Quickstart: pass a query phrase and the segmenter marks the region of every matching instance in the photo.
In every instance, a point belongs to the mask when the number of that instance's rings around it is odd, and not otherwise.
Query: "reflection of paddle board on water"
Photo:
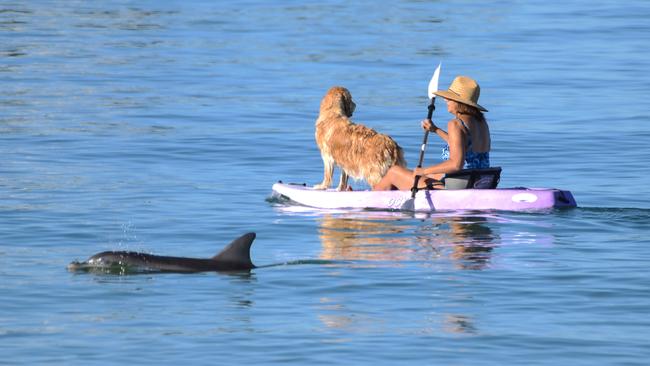
[[[421,190],[416,193],[415,198],[411,199],[411,191],[372,191],[368,190],[356,191],[317,190],[302,184],[287,184],[279,182],[272,186],[272,197],[283,198],[305,206],[324,209],[354,209],[393,210],[423,212],[431,212],[443,210],[491,210],[522,211],[577,207],[571,192],[552,188],[508,188],[486,189],[443,189]]]

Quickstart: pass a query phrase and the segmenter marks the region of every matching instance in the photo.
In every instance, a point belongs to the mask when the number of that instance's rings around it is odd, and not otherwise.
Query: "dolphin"
[[[250,248],[256,236],[255,232],[250,232],[234,240],[221,251],[213,257],[208,259],[162,256],[126,251],[107,251],[96,254],[83,262],[74,261],[67,266],[68,270],[74,272],[78,271],[93,272],[116,273],[122,274],[136,272],[164,272],[187,273],[218,271],[246,271],[257,267],[252,262],[250,256]]]

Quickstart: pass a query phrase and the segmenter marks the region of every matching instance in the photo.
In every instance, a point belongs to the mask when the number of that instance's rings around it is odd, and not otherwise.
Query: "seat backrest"
[[[446,174],[442,181],[445,183],[445,189],[466,189],[470,188],[475,189],[495,189],[500,181],[500,174],[502,169],[499,167],[491,167],[493,168],[475,169],[465,169],[452,173]]]

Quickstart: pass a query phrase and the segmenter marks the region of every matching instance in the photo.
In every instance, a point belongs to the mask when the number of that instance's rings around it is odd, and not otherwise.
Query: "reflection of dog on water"
[[[334,260],[405,260],[411,258],[409,244],[412,243],[412,238],[398,235],[408,230],[408,226],[400,225],[399,221],[383,218],[376,220],[370,218],[348,218],[325,215],[321,217],[320,234],[322,245],[321,259]]]
[[[427,225],[417,229],[417,233],[412,233],[413,227],[402,220],[401,216],[388,216],[376,217],[368,216],[346,217],[326,215],[321,217],[320,234],[322,245],[321,259],[332,260],[377,260],[394,261],[415,260],[428,261],[444,256],[452,259],[463,269],[481,269],[489,264],[491,252],[498,238],[489,226],[485,225],[487,218],[478,216],[464,217],[451,217],[447,216],[433,217],[431,226]],[[450,250],[449,254],[444,253]]]

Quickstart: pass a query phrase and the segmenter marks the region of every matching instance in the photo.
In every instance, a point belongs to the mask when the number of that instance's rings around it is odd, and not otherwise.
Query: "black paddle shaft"
[[[427,142],[428,138],[429,130],[426,130],[424,134],[423,140],[422,144],[418,163],[417,168],[421,168],[423,163],[424,155]],[[428,107],[428,112],[427,119],[431,120],[434,109],[435,111],[435,106],[434,102],[436,97],[433,97]],[[414,184],[411,190],[412,194],[412,198],[415,198],[418,189],[417,187],[419,182],[420,176],[415,176]]]

